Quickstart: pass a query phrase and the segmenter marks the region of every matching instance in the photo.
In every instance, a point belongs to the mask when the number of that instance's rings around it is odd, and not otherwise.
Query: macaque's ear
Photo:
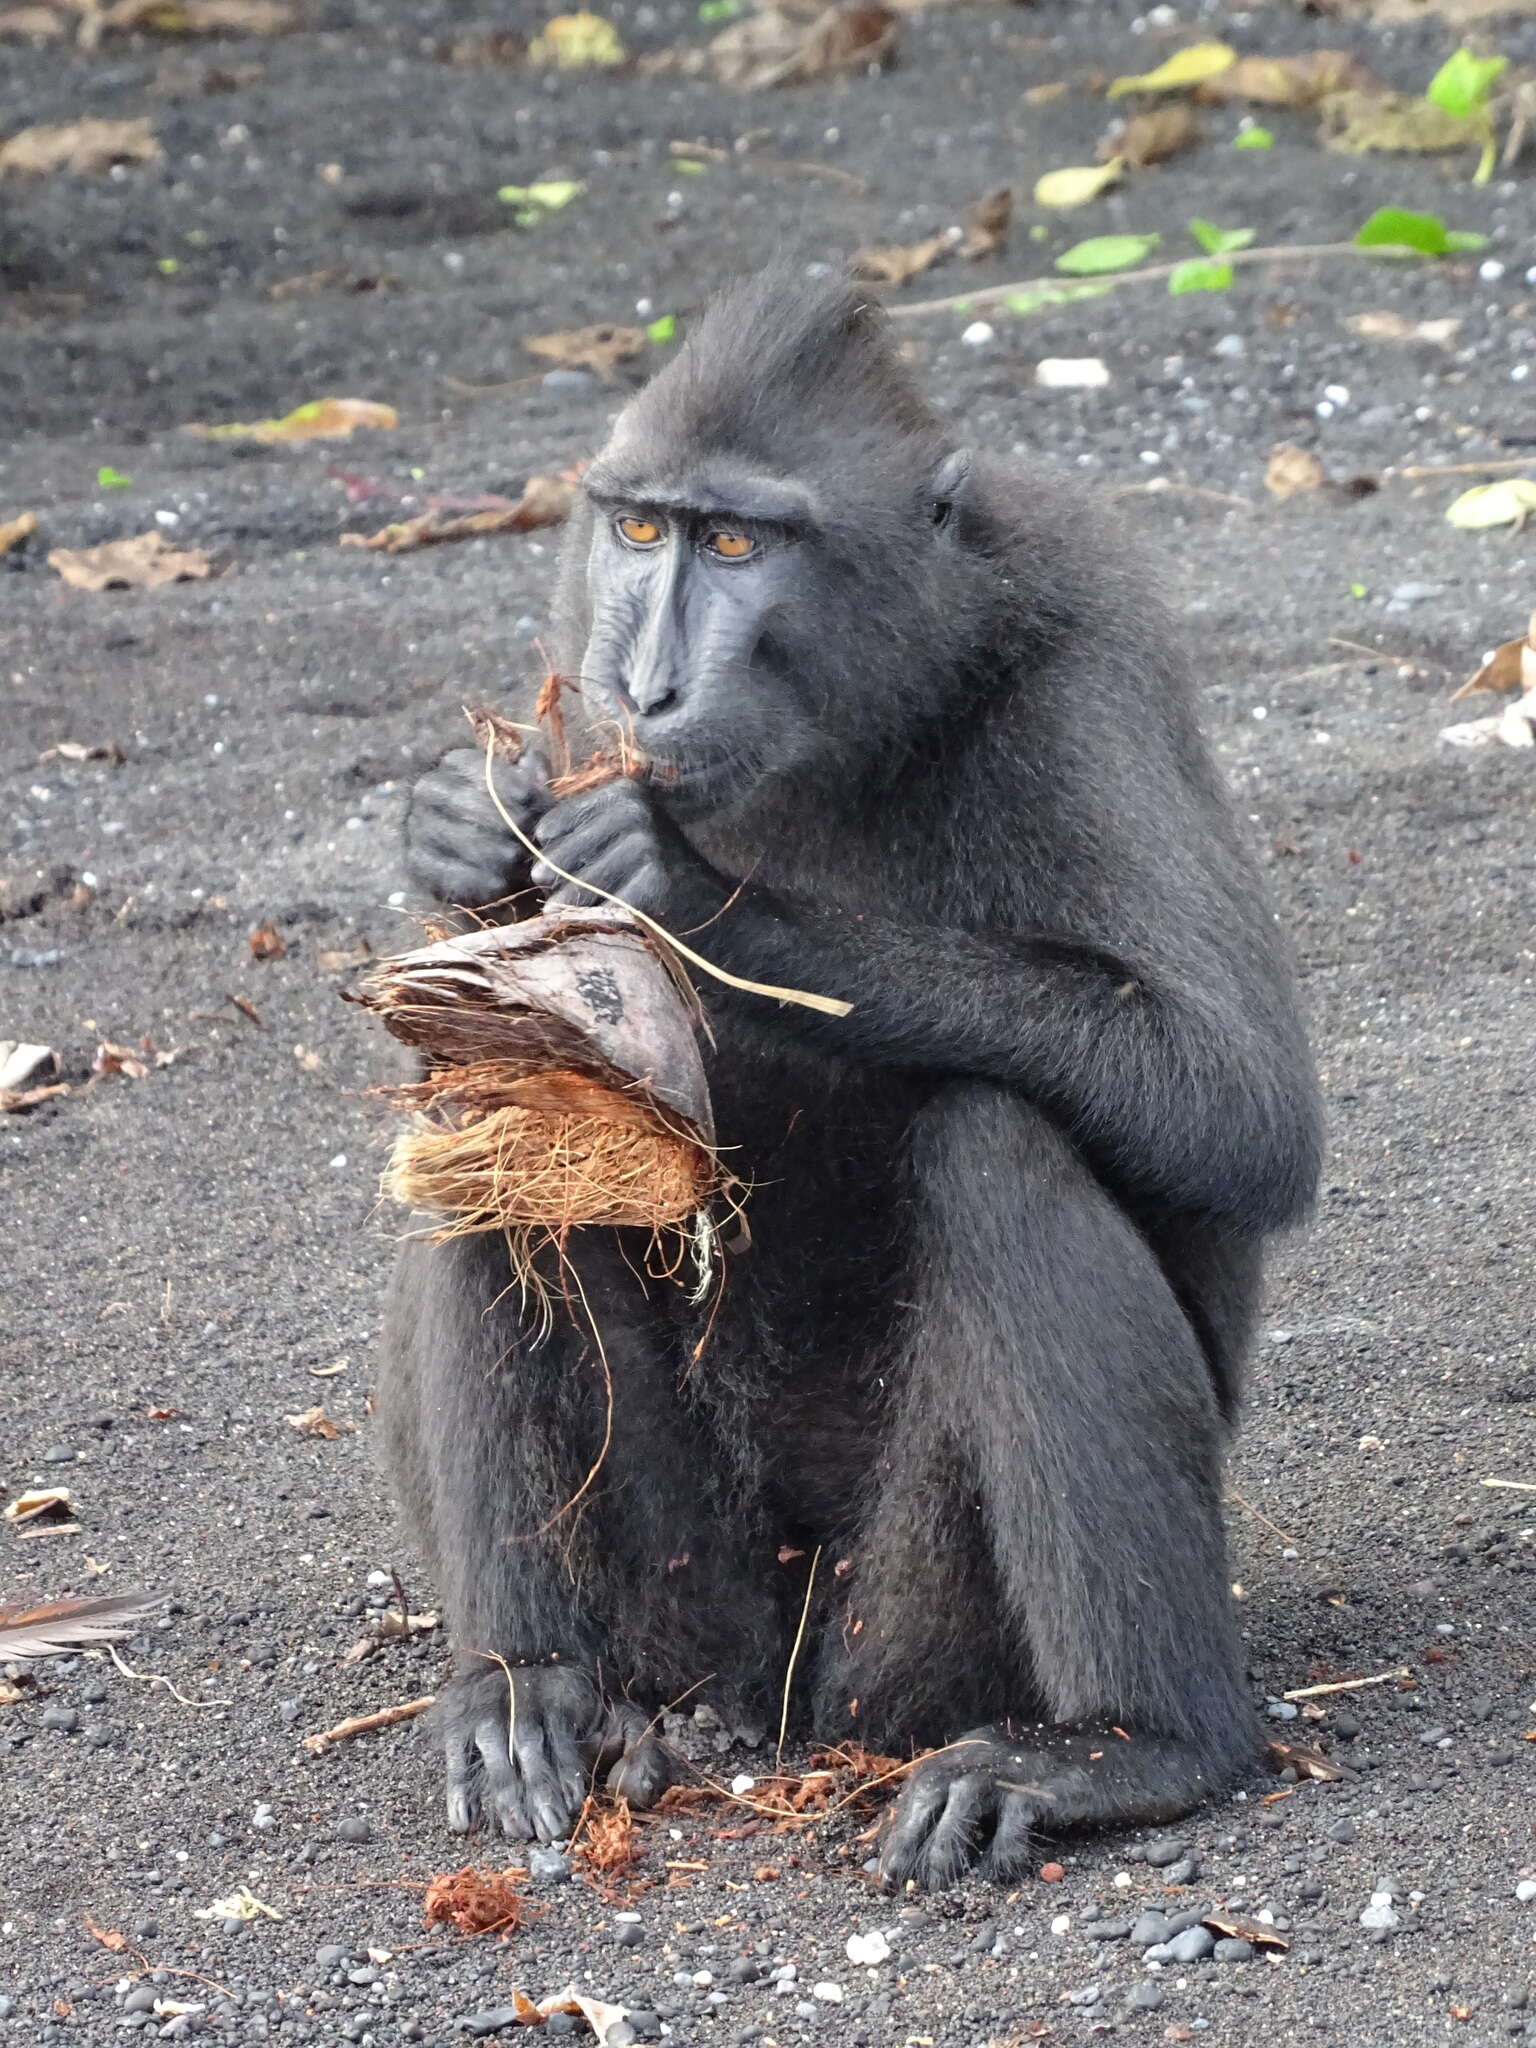
[[[962,498],[972,469],[973,455],[969,449],[959,449],[945,457],[934,474],[929,487],[928,497],[933,521],[937,527],[946,524],[956,503]]]

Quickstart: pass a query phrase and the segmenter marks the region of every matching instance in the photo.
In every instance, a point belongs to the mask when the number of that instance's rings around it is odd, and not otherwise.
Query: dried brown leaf
[[[1314,1746],[1273,1739],[1266,1746],[1270,1765],[1277,1773],[1291,1767],[1304,1779],[1319,1782],[1335,1782],[1349,1775],[1343,1768]]]
[[[899,286],[930,268],[951,247],[949,235],[941,232],[917,244],[876,246],[858,250],[852,259],[854,274],[860,279]]]
[[[105,1948],[114,1953],[120,1953],[129,1947],[128,1937],[119,1930],[101,1928],[88,1913],[84,1918],[84,1925],[89,1934]]]
[[[560,366],[591,369],[601,375],[610,375],[617,364],[639,355],[646,347],[646,334],[643,328],[599,324],[578,329],[524,339],[523,346],[527,353]]]
[[[0,174],[12,171],[43,175],[61,170],[81,174],[102,172],[117,164],[154,161],[163,154],[146,117],[112,121],[87,116],[71,123],[28,128],[14,135],[0,147]]]
[[[329,397],[303,403],[285,416],[254,422],[238,422],[213,425],[197,422],[188,424],[182,431],[204,439],[248,439],[265,445],[347,437],[360,428],[388,430],[398,425],[398,413],[389,405],[363,399]]]
[[[959,255],[966,260],[977,260],[999,253],[1005,248],[1012,217],[1014,194],[1012,187],[999,187],[982,196],[969,207],[965,215],[963,237],[959,246]]]
[[[25,512],[8,521],[0,522],[0,556],[3,556],[22,543],[37,530],[38,522],[36,514]]]
[[[212,573],[212,558],[205,550],[174,548],[157,528],[130,539],[107,542],[83,550],[53,549],[47,557],[48,563],[72,587],[95,592],[127,588],[157,588],[174,582],[208,578]]]
[[[287,951],[287,944],[271,920],[265,919],[248,933],[248,948],[252,958],[260,963],[282,959]]]
[[[434,508],[406,521],[390,524],[370,536],[342,534],[341,545],[398,553],[426,546],[495,534],[522,532],[565,522],[575,498],[576,482],[565,476],[533,476],[528,481],[519,500],[506,509],[451,515]]]
[[[1456,702],[1474,694],[1515,692],[1536,693],[1536,612],[1532,612],[1526,637],[1501,644],[1450,700]]]
[[[339,1426],[327,1416],[323,1408],[317,1405],[299,1413],[285,1415],[286,1422],[300,1434],[325,1440],[336,1440],[342,1432]]]
[[[25,1491],[0,1510],[0,1517],[17,1527],[45,1521],[58,1521],[74,1514],[74,1503],[69,1489],[56,1486]],[[16,1615],[27,1610],[0,1610],[10,1618],[7,1625],[20,1626]],[[34,1654],[17,1650],[15,1654]]]
[[[783,5],[770,4],[730,25],[709,45],[709,62],[719,82],[743,90],[756,90],[778,85],[805,82],[885,63],[893,52],[901,31],[901,19],[887,7],[866,0],[854,0],[854,4],[827,7],[807,23]]]
[[[1245,56],[1197,88],[1196,98],[1211,101],[1241,101],[1294,108],[1311,108],[1327,95],[1352,91],[1367,95],[1382,95],[1386,90],[1349,51],[1327,49],[1283,57]]]
[[[1415,341],[1447,346],[1453,343],[1463,323],[1458,317],[1413,321],[1390,309],[1368,312],[1345,317],[1344,326],[1359,337],[1372,340]]]
[[[99,1043],[92,1061],[92,1074],[102,1078],[120,1074],[130,1079],[143,1080],[151,1070],[170,1066],[180,1057],[180,1048],[160,1049],[148,1034],[143,1034],[136,1049],[105,1040]]]
[[[1120,158],[1132,169],[1141,169],[1162,162],[1198,141],[1202,132],[1198,119],[1186,102],[1172,99],[1114,126],[1097,144],[1096,155],[1100,163]]]

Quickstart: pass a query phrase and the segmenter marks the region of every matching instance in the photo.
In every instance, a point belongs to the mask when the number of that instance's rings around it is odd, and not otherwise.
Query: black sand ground
[[[943,1895],[906,1917],[871,1890],[851,1831],[718,1842],[708,1813],[649,1833],[637,1938],[579,1881],[505,1947],[422,1935],[420,1885],[465,1853],[442,1829],[436,1768],[419,1726],[310,1756],[301,1735],[432,1688],[432,1643],[344,1665],[374,1573],[398,1567],[418,1608],[432,1598],[370,1474],[367,1402],[390,1223],[373,1206],[386,1126],[357,1096],[382,1063],[321,953],[402,938],[396,834],[407,780],[458,728],[458,707],[534,663],[553,551],[535,536],[388,559],[336,544],[396,514],[395,496],[350,506],[332,469],[411,490],[502,490],[593,447],[617,394],[530,384],[521,337],[590,320],[689,311],[718,272],[786,244],[810,261],[940,228],[982,190],[1087,158],[1106,116],[1090,92],[1030,107],[1029,84],[1144,67],[1203,24],[1137,35],[1128,6],[963,7],[914,19],[897,72],[743,100],[709,87],[449,68],[421,45],[465,24],[448,6],[331,0],[313,33],[191,49],[109,40],[95,57],[0,44],[0,131],[87,114],[153,117],[164,161],[112,179],[0,184],[0,518],[35,509],[43,532],[1,567],[0,1036],[47,1041],[79,1080],[101,1038],[178,1049],[175,1064],[0,1121],[5,1269],[0,1492],[66,1482],[81,1533],[0,1543],[0,1597],[148,1586],[173,1604],[125,1658],[190,1701],[90,1660],[38,1668],[39,1690],[0,1714],[0,2039],[107,2041],[121,2024],[196,2038],[453,2042],[462,2017],[577,1980],[678,2041],[989,2044],[1121,2029],[1143,2039],[1486,2044],[1536,2027],[1536,1906],[1515,1896],[1536,1865],[1536,1499],[1483,1480],[1536,1482],[1531,1227],[1532,756],[1437,745],[1450,690],[1536,601],[1530,536],[1455,533],[1441,515],[1466,478],[1394,479],[1368,500],[1269,500],[1260,478],[1272,442],[1314,445],[1336,474],[1501,457],[1536,445],[1536,171],[1476,191],[1463,163],[1321,155],[1298,116],[1276,114],[1273,152],[1233,153],[1222,111],[1198,151],[1063,223],[1023,206],[1007,260],[917,283],[906,296],[1041,271],[1066,241],[1111,227],[1160,228],[1173,248],[1192,212],[1276,242],[1331,241],[1386,201],[1423,205],[1489,235],[1504,272],[1339,263],[1245,272],[1231,295],[1172,299],[1148,285],[962,346],[963,315],[913,323],[909,338],[940,402],[976,434],[1123,488],[1170,477],[1238,498],[1138,492],[1203,659],[1209,725],[1300,951],[1334,1125],[1318,1224],[1280,1252],[1234,1481],[1233,1542],[1257,1693],[1408,1666],[1414,1683],[1325,1697],[1321,1722],[1295,1722],[1353,1770],[1263,1807],[1264,1779],[1185,1825],[1201,1876],[1171,1894],[1130,1838],[1072,1846],[1061,1884]],[[1290,1925],[1283,1959],[1149,1969],[1127,1942],[1086,1939],[1091,1917],[1238,1899]],[[43,554],[158,527],[228,565],[218,579],[145,594],[67,590]],[[349,443],[253,452],[187,441],[181,422],[264,416],[331,392],[390,401],[400,428]],[[1210,21],[1250,50],[1349,42],[1395,83],[1418,88],[1449,45],[1443,31],[1316,23],[1280,6]],[[664,145],[762,128],[764,148],[868,181],[721,166],[680,178]],[[1464,321],[1452,347],[1360,341],[1344,316],[1383,308]],[[512,226],[496,187],[569,174],[590,189],[536,232]],[[1111,384],[1084,397],[1036,389],[1037,357],[1102,355]],[[689,7],[611,11],[641,48],[704,36]],[[235,91],[156,97],[166,55],[182,70],[259,66]],[[201,2014],[127,2014],[122,1979],[144,1960],[176,1971],[148,1988]],[[241,1931],[194,1915],[243,1883],[280,1914]],[[273,283],[327,267],[394,287],[270,297]],[[798,1966],[800,1990],[726,1981],[740,1957]],[[896,1956],[868,1975],[844,1941],[890,1928]],[[63,740],[121,745],[123,766],[46,757]],[[283,1418],[323,1401],[343,1435],[303,1438]],[[256,963],[246,933],[270,917],[288,952]],[[1385,1889],[1400,1926],[1372,1931],[1359,1915]],[[1536,60],[1529,18],[1498,46]],[[85,1919],[131,1939],[114,1959]]]

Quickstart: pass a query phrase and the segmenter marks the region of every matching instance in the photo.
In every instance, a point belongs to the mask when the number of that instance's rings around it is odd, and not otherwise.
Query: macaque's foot
[[[467,1832],[483,1820],[509,1839],[551,1841],[568,1837],[589,1794],[601,1785],[638,1808],[652,1804],[673,1779],[670,1761],[639,1707],[605,1701],[589,1674],[560,1665],[512,1665],[508,1672],[493,1664],[457,1673],[444,1689],[436,1713],[446,1752],[448,1822],[454,1832]]]

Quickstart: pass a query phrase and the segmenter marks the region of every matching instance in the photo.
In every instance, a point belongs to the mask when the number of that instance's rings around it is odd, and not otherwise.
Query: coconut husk
[[[379,1015],[391,1034],[424,1056],[421,1079],[379,1091],[413,1120],[395,1144],[385,1186],[396,1199],[442,1219],[441,1236],[492,1230],[555,1235],[590,1225],[686,1228],[721,1184],[707,1084],[695,1036],[699,1013],[690,988],[635,919],[622,911],[572,909],[444,940],[379,964],[349,997]]]

